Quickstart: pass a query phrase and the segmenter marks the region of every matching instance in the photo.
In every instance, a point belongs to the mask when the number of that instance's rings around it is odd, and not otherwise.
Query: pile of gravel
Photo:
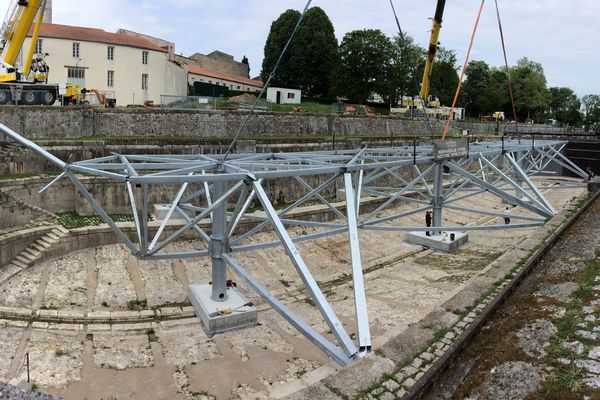
[[[23,388],[7,384],[0,383],[0,400],[61,400],[61,398],[39,392],[27,390],[23,389]]]

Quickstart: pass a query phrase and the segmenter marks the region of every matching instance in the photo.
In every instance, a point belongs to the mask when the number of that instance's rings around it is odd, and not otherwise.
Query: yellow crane
[[[401,100],[401,104],[403,108],[392,108],[389,113],[406,113],[411,109],[419,109],[423,106],[422,101],[426,108],[425,112],[428,114],[440,114],[440,102],[437,97],[430,95],[430,88],[431,76],[436,55],[439,45],[439,37],[442,26],[442,19],[445,7],[445,0],[438,0],[433,20],[428,49],[426,56],[426,61],[422,78],[420,91],[419,95],[413,97],[409,96],[403,96]]]
[[[19,103],[28,105],[43,104],[52,105],[58,97],[58,85],[47,85],[49,68],[45,62],[43,54],[34,54],[45,7],[46,7],[46,0],[13,0],[9,7],[0,32],[0,104],[6,104],[16,99]],[[32,26],[34,26],[31,42],[27,51],[23,48],[25,40]],[[18,55],[23,51],[23,66],[17,66]]]

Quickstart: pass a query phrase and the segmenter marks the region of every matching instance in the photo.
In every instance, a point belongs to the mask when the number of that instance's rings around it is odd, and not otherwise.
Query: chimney
[[[47,0],[42,22],[45,23],[51,24],[52,22],[52,0]]]

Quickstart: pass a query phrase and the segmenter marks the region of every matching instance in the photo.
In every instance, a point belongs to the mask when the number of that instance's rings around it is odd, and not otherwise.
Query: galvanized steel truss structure
[[[470,143],[467,158],[435,160],[431,145],[316,152],[213,155],[115,155],[67,164],[0,123],[2,133],[39,154],[63,171],[44,190],[63,177],[70,179],[77,189],[134,255],[142,259],[165,259],[199,257],[210,257],[212,268],[212,300],[218,302],[227,299],[227,265],[295,328],[341,365],[346,365],[371,350],[371,338],[359,240],[359,230],[390,231],[462,231],[527,228],[543,225],[556,211],[530,177],[545,172],[550,164],[555,163],[584,178],[588,175],[560,153],[567,143],[559,141],[499,141]],[[357,345],[351,338],[322,291],[297,247],[298,243],[338,234],[348,235],[356,317]],[[296,315],[253,276],[236,259],[235,254],[282,245],[336,341],[330,340]],[[102,177],[122,183],[128,195],[136,230],[133,240],[117,225],[80,180],[81,175]],[[442,211],[446,208],[479,216],[502,217],[502,213],[458,205],[460,201],[484,193],[490,193],[529,212],[510,217],[517,222],[507,226],[503,224],[442,226]],[[282,178],[294,179],[306,192],[283,209],[276,210],[264,187],[267,181]],[[158,228],[149,226],[149,191],[156,185],[175,185],[174,195],[166,216]],[[295,217],[292,212],[310,201],[320,203],[336,217],[332,221],[320,221]],[[205,248],[170,252],[167,246],[192,232],[205,243]],[[406,217],[433,209],[433,227],[406,225]],[[334,183],[343,184],[345,201],[335,202],[324,194]],[[313,233],[293,236],[287,227],[306,226],[316,228]],[[276,234],[274,240],[258,242],[255,234],[268,228]],[[378,204],[364,212],[360,209],[366,195],[379,199]],[[414,204],[412,209],[401,211],[395,210],[397,202]],[[172,229],[175,214],[184,219],[178,228]],[[204,230],[199,223],[210,219],[211,231]],[[581,182],[547,188],[581,187]],[[306,177],[319,177],[318,184],[311,186]],[[261,213],[250,209],[252,204],[259,204]],[[242,232],[239,228],[242,223],[252,227]],[[406,168],[413,170],[407,179]],[[172,233],[165,234],[168,223]]]

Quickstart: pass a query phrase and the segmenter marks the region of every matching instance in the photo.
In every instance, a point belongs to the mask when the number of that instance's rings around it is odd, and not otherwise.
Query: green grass
[[[300,108],[306,112],[317,113],[331,113],[332,109],[331,104],[324,104],[313,102],[303,102],[300,104],[271,104],[271,111],[276,112],[293,112],[295,108]]]
[[[90,226],[95,226],[103,224],[104,222],[100,217],[95,215],[91,216],[82,216],[75,212],[68,212],[66,213],[58,214],[58,223],[67,229],[75,229]],[[133,222],[134,218],[133,215],[127,214],[111,214],[110,216],[114,222]]]
[[[53,177],[58,175],[58,173],[46,173],[42,174],[38,173],[23,173],[21,174],[14,174],[0,175],[0,180],[9,180],[24,179],[38,177]]]
[[[550,341],[551,344],[548,350],[549,355],[554,361],[563,358],[573,360],[577,358],[576,354],[569,350],[564,348],[564,343],[577,339],[585,345],[597,345],[586,339],[578,338],[575,332],[579,329],[578,324],[584,320],[585,314],[583,311],[583,306],[589,303],[594,297],[594,292],[591,288],[596,284],[595,280],[600,274],[600,259],[596,258],[595,260],[589,260],[585,262],[586,266],[579,287],[573,294],[573,296],[566,309],[565,315],[555,323],[557,331],[552,337]],[[558,365],[548,379],[548,384],[546,389],[547,395],[555,395],[563,392],[578,393],[582,390],[582,385],[580,379],[583,375],[583,371],[574,365],[568,366]],[[600,248],[596,248],[596,254],[600,253]]]
[[[582,375],[582,370],[572,365],[570,366],[558,368],[551,373],[548,379],[547,395],[554,394],[560,392],[567,392],[578,393],[582,390],[582,385],[579,379]]]

